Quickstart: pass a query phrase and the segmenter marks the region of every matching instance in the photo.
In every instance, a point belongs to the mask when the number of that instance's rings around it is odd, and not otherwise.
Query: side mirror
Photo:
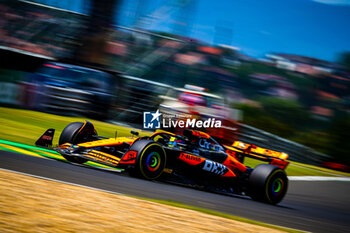
[[[135,131],[130,131],[132,135],[139,136],[139,132]]]

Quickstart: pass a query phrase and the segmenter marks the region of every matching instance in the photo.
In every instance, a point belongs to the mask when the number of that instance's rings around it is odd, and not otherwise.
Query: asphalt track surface
[[[189,205],[213,210],[263,222],[282,226],[306,231],[319,232],[350,232],[350,182],[332,181],[290,181],[289,189],[286,197],[279,205],[275,206],[262,203],[256,202],[248,198],[240,197],[234,197],[200,191],[190,188],[164,183],[151,181],[147,181],[92,168],[88,168],[50,159],[46,159],[5,151],[0,151],[0,167],[2,168],[63,181],[92,187],[129,195],[177,202]]]

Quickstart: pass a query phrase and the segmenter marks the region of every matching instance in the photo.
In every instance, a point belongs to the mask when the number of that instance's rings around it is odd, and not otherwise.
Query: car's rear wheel
[[[286,174],[284,170],[278,167],[268,164],[261,164],[257,166],[252,172],[249,178],[249,194],[254,200],[268,203],[272,204],[276,204],[280,202],[284,197],[287,191],[288,185],[288,179]]]
[[[73,122],[65,127],[60,136],[59,141],[59,145],[61,145],[65,143],[77,144],[89,141],[91,140],[92,136],[97,135],[96,131],[95,131],[93,126],[92,123],[88,122],[83,123],[81,122]],[[62,154],[63,157],[70,162],[79,163],[81,164],[86,162],[88,160],[79,157],[66,155]]]
[[[136,151],[137,153],[136,161],[134,167],[130,171],[131,175],[143,178],[148,180],[152,180],[156,179],[161,176],[165,167],[166,163],[166,154],[162,146],[158,143],[151,140],[139,140],[132,145],[130,149],[132,151]]]

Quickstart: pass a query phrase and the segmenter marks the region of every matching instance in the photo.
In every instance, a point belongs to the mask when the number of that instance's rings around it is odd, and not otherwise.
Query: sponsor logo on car
[[[214,143],[209,142],[205,139],[200,139],[199,142],[199,146],[206,149],[210,150],[214,150],[217,151],[221,149]]]
[[[43,134],[42,139],[47,140],[52,140],[52,136],[44,135]]]
[[[180,156],[181,160],[182,158],[186,159],[191,160],[201,161],[201,158],[197,156],[185,153],[181,153]]]
[[[225,174],[228,170],[228,168],[226,166],[219,163],[207,160],[206,160],[204,165],[203,170],[214,173],[220,175],[221,175]]]
[[[190,154],[186,153],[181,153],[179,157],[179,159],[187,163],[188,164],[193,165],[197,165],[203,162],[206,159],[197,156],[195,155]]]

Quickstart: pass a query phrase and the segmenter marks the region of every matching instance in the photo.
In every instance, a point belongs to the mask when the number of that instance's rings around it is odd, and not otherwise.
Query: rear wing
[[[236,141],[230,146],[225,145],[226,148],[232,151],[238,152],[241,155],[255,159],[268,162],[273,165],[280,167],[283,169],[285,169],[289,163],[288,161],[284,161],[290,156],[287,153],[275,151],[268,149],[260,147],[254,146],[256,145],[244,143],[239,141]]]

